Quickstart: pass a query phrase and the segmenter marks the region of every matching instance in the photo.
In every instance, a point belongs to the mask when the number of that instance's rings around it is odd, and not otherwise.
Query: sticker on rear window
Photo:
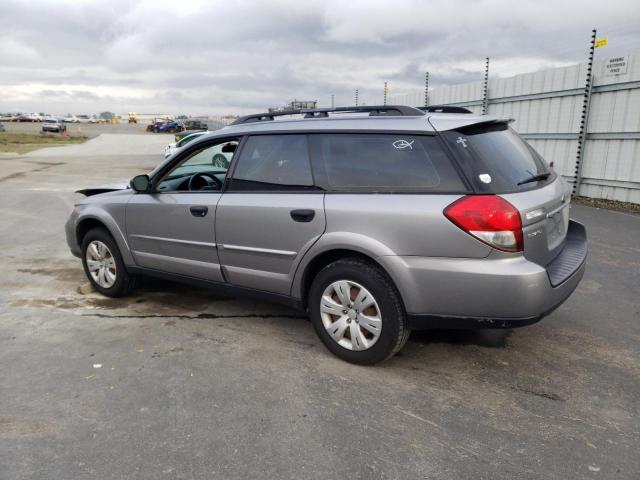
[[[491,183],[492,179],[490,175],[485,173],[481,174],[479,174],[478,177],[482,183],[488,184]]]
[[[396,149],[401,150],[408,148],[412,151],[412,145],[414,142],[414,140],[410,141],[404,140],[405,139],[401,139],[393,142],[392,144]]]
[[[456,143],[461,144],[463,148],[467,148],[467,139],[464,138],[460,136],[458,137],[457,138]]]

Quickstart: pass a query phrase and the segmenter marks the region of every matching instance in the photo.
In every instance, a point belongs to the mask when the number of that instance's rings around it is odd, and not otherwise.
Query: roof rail
[[[328,117],[330,113],[364,113],[368,112],[370,116],[420,116],[426,114],[421,110],[410,106],[394,105],[385,105],[381,106],[361,106],[341,107],[327,108],[287,110],[273,112],[254,114],[241,117],[230,124],[233,125],[275,120],[275,117],[282,116],[304,114],[306,118],[315,118]]]
[[[426,107],[417,107],[420,111],[431,113],[453,113],[472,114],[473,112],[464,107],[443,105],[433,105]]]

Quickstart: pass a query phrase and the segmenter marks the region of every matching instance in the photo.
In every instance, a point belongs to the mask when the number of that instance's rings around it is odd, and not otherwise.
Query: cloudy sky
[[[96,113],[100,111],[203,114],[246,113],[298,99],[315,99],[326,106],[334,93],[336,105],[352,104],[355,89],[359,88],[361,100],[370,104],[382,102],[383,81],[388,81],[393,94],[422,88],[425,70],[430,72],[432,85],[469,82],[481,79],[484,57],[491,56],[492,75],[504,76],[579,62],[586,56],[591,28],[597,27],[600,35],[608,34],[610,45],[602,55],[624,53],[640,46],[640,2],[636,0],[535,0],[395,0],[391,1],[363,0],[185,1],[75,0],[0,0],[0,111],[40,111],[50,113]]]

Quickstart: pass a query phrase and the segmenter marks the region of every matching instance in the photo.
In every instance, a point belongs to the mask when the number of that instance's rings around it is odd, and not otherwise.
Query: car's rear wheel
[[[85,236],[82,243],[82,260],[85,273],[94,288],[104,295],[111,297],[118,297],[126,295],[135,287],[135,279],[127,271],[116,243],[109,233],[104,228],[96,228],[89,231]]]
[[[320,271],[314,279],[309,292],[308,303],[311,320],[318,335],[329,350],[337,356],[352,363],[367,365],[382,361],[396,354],[406,344],[410,331],[406,325],[406,318],[400,297],[395,286],[382,269],[370,262],[356,258],[347,258],[333,262]]]

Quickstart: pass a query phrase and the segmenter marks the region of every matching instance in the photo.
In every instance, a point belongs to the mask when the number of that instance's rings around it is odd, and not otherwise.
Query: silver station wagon
[[[133,177],[128,188],[111,191],[107,188],[80,191],[87,196],[77,203],[65,227],[71,252],[82,259],[85,273],[97,291],[116,298],[133,289],[139,276],[149,275],[213,286],[225,294],[250,294],[278,301],[307,312],[323,344],[338,357],[353,363],[372,364],[389,358],[403,347],[412,329],[449,328],[511,328],[532,324],[555,309],[574,291],[583,276],[587,251],[585,227],[569,219],[570,188],[536,152],[510,128],[509,119],[474,115],[456,107],[433,107],[423,110],[402,106],[376,106],[306,110],[249,115],[220,130],[204,134],[161,163],[151,174]]]

